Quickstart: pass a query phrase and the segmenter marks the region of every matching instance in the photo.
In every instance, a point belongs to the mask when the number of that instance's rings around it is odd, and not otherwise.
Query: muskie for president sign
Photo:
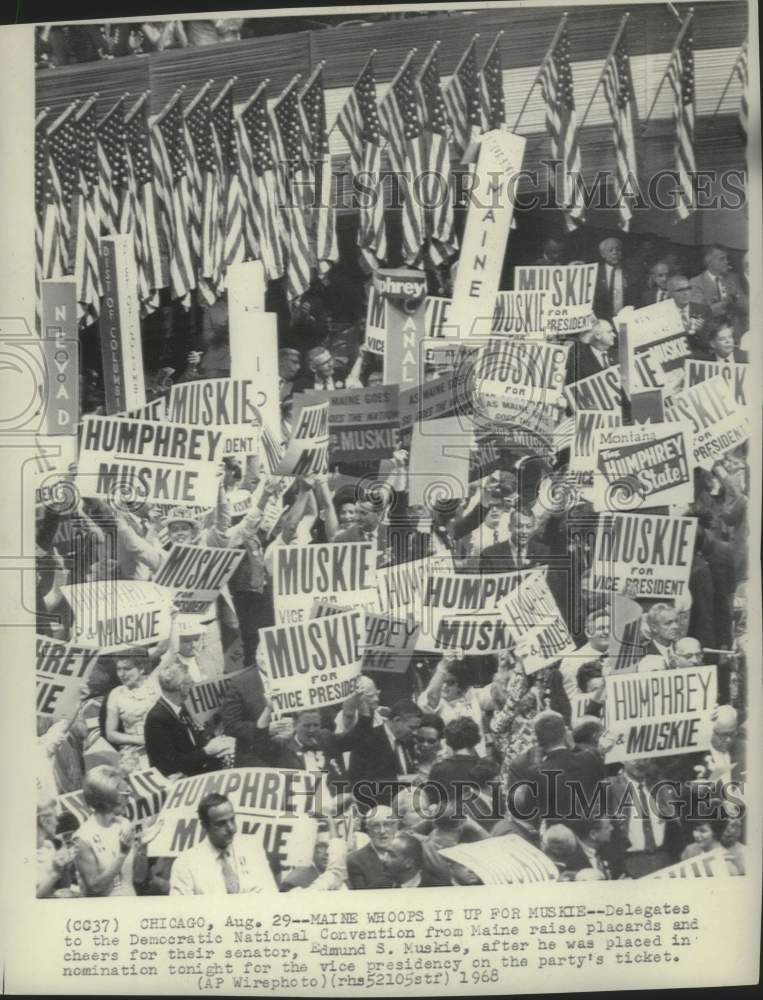
[[[684,600],[689,596],[689,580],[693,559],[697,525],[695,518],[647,514],[603,513],[599,515],[590,584],[591,590],[622,594],[627,584],[631,584],[633,596],[639,599]]]
[[[590,329],[593,316],[593,300],[595,292],[598,263],[572,265],[515,267],[515,294],[536,297],[530,300],[530,308],[538,308],[540,315],[536,322],[546,335],[573,335]]]
[[[667,421],[686,420],[690,422],[693,433],[692,439],[693,453],[696,464],[705,469],[711,469],[721,456],[746,441],[751,434],[751,423],[748,411],[735,402],[733,388],[724,376],[720,374],[674,394],[665,401],[665,415]]]
[[[173,591],[175,604],[183,613],[200,614],[207,610],[231,577],[244,554],[242,549],[225,549],[185,544],[172,544],[166,559],[154,577],[154,582]]]
[[[109,498],[123,493],[149,502],[169,502],[184,506],[213,506],[217,499],[217,468],[224,454],[224,433],[217,429],[123,418],[88,415],[84,417],[80,445],[77,483],[82,495]]]
[[[616,741],[605,757],[607,763],[644,758],[661,757],[709,749],[712,735],[712,714],[717,702],[716,666],[702,666],[644,673],[611,673],[606,680],[606,723],[608,735]]]

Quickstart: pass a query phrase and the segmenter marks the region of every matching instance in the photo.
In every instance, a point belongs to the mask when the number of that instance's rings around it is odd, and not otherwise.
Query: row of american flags
[[[148,117],[148,94],[121,97],[99,121],[96,115],[96,96],[72,103],[54,119],[46,109],[36,117],[36,281],[75,274],[81,324],[97,319],[101,294],[97,242],[102,235],[125,234],[132,236],[142,315],[157,309],[162,288],[188,306],[192,292],[204,303],[213,304],[224,291],[228,266],[241,261],[261,258],[268,280],[283,279],[289,300],[297,299],[338,256],[322,62],[302,84],[298,73],[272,103],[265,79],[236,114],[232,77],[213,98],[211,80],[188,102],[182,86],[153,120]],[[474,35],[445,86],[441,81],[437,41],[414,71],[416,49],[408,53],[381,101],[378,97],[372,51],[334,122],[349,147],[348,168],[357,196],[359,251],[370,268],[389,257],[383,198],[373,196],[382,181],[382,152],[399,179],[403,260],[411,267],[445,264],[459,252],[448,180],[453,161],[471,166],[475,141],[486,131],[506,126],[500,32],[480,64]],[[585,118],[577,125],[566,14],[561,20],[533,84],[541,88],[553,160],[559,161],[556,198],[571,229],[585,221],[585,204],[577,180],[581,171],[579,133]],[[635,135],[635,102],[623,21],[599,77],[611,121],[622,229],[628,230],[631,215],[627,194],[631,180],[638,177]],[[694,170],[694,74],[690,13],[680,28],[664,77],[674,92],[675,162],[681,181],[680,215],[688,214],[691,206],[691,174]],[[742,48],[733,71],[746,87],[746,47]]]

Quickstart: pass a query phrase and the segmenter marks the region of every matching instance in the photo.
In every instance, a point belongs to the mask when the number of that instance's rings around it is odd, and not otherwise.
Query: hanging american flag
[[[561,185],[561,190],[556,190],[557,200],[563,208],[568,229],[573,229],[585,220],[585,210],[578,181],[581,173],[581,158],[578,140],[568,31],[565,25],[559,33],[557,41],[544,59],[539,79],[546,107],[546,128],[551,140],[552,158],[560,164],[556,175]]]
[[[242,194],[239,173],[239,161],[233,119],[233,79],[231,79],[213,104],[212,111],[212,124],[220,192],[219,205],[219,227],[222,235],[220,271],[218,294],[222,292],[225,285],[225,272],[230,264],[243,262],[245,255]]]
[[[288,250],[287,276],[287,296],[290,302],[301,296],[310,286],[313,257],[310,245],[306,215],[306,200],[303,196],[306,177],[305,168],[308,156],[307,141],[296,88],[299,78],[298,74],[292,80],[276,102],[272,110],[277,153],[280,169],[282,217],[286,235],[286,246]]]
[[[76,225],[73,235],[74,241],[74,270],[76,281],[80,324],[85,325],[93,322],[99,314],[101,289],[99,269],[98,244],[100,233],[100,194],[98,184],[98,170],[96,148],[96,123],[95,98],[90,98],[75,115],[75,137],[77,166]]]
[[[734,72],[741,84],[741,91],[739,111],[739,120],[740,126],[746,136],[748,134],[749,114],[749,109],[747,95],[749,82],[748,59],[748,40],[746,39],[741,48],[735,65]]]
[[[259,86],[242,111],[238,120],[238,142],[241,180],[244,199],[244,220],[248,257],[262,260],[267,280],[274,280],[283,276],[285,268],[280,228],[279,195],[273,134],[266,99],[266,82]]]
[[[414,78],[410,63],[416,50],[412,49],[392,82],[388,92],[379,105],[379,114],[382,132],[388,137],[387,152],[393,172],[397,175],[402,205],[402,251],[404,260],[411,265],[420,265],[420,252],[425,236],[425,227],[423,207],[414,190],[414,184],[421,176],[423,168],[423,156],[422,125],[420,119]]]
[[[638,173],[632,113],[634,95],[629,58],[624,41],[622,37],[608,58],[603,77],[603,87],[612,123],[612,132],[617,170],[617,182],[620,195],[618,205],[622,230],[628,231],[632,214],[630,203],[626,193],[634,188],[637,182]]]
[[[452,144],[459,158],[463,157],[465,151],[481,132],[481,108],[480,85],[477,67],[476,46],[478,35],[475,35],[460,60],[451,79],[445,88],[443,94],[452,130]]]
[[[191,246],[187,188],[186,154],[183,117],[180,101],[182,91],[177,91],[157,117],[150,129],[150,147],[153,169],[154,186],[157,199],[159,230],[169,269],[169,284],[171,297],[189,304],[188,294],[196,285]]]
[[[47,129],[47,156],[45,180],[45,205],[43,223],[42,278],[59,277],[70,273],[71,209],[77,177],[77,167],[74,117],[80,102],[74,101]]]
[[[322,70],[321,63],[312,74],[300,95],[300,103],[307,135],[308,156],[313,172],[313,204],[310,233],[315,257],[320,271],[324,273],[339,256],[336,231],[336,215],[333,203],[331,159],[329,148]]]
[[[695,119],[694,104],[694,60],[691,27],[692,14],[690,12],[682,26],[677,43],[674,47],[671,55],[667,73],[667,78],[674,95],[675,157],[679,183],[676,209],[680,218],[687,218],[693,206],[693,175],[696,171],[696,165],[694,149],[694,123]]]
[[[153,174],[148,130],[147,109],[147,95],[142,95],[125,117],[126,162],[128,179],[125,217],[127,225],[124,231],[132,233],[138,282],[138,292],[142,314],[147,314],[159,307],[159,290],[169,284],[166,261],[161,254],[157,217],[158,213],[153,181]]]
[[[450,184],[450,149],[448,137],[449,129],[445,102],[442,94],[437,51],[439,43],[435,42],[420,71],[417,79],[420,107],[420,118],[423,124],[423,161],[425,180],[422,190],[424,209],[425,235],[428,239],[428,252],[433,265],[439,265],[455,254],[458,245],[454,229],[454,216]]]
[[[43,335],[42,324],[41,281],[44,275],[43,264],[45,211],[46,207],[45,190],[46,169],[48,156],[47,141],[47,133],[49,109],[45,108],[37,114],[35,122],[35,328],[39,336]]]
[[[483,64],[480,75],[482,111],[483,121],[485,131],[497,129],[505,122],[505,103],[503,81],[503,74],[500,43],[503,34],[501,30],[496,37]]]
[[[98,182],[101,208],[100,215],[102,234],[116,234],[126,232],[123,210],[125,205],[127,190],[127,169],[125,141],[124,112],[125,96],[121,96],[96,127],[96,147],[98,163]]]
[[[359,174],[363,189],[358,198],[359,222],[357,242],[366,263],[370,268],[375,268],[387,255],[386,231],[384,217],[384,200],[380,182],[381,160],[381,139],[372,51],[337,118],[337,126],[347,142],[350,150],[349,168],[354,180]]]
[[[192,253],[195,267],[197,288],[203,300],[211,306],[218,298],[216,290],[217,264],[215,254],[217,241],[220,236],[218,224],[218,184],[215,166],[209,93],[210,83],[206,83],[184,112],[185,125],[188,214]]]

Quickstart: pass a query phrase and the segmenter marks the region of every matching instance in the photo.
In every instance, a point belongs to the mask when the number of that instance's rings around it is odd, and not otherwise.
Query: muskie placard
[[[746,406],[748,402],[747,389],[746,390],[747,376],[750,366],[744,363],[726,362],[714,362],[686,359],[684,363],[684,388],[688,388],[712,378],[717,375],[722,375],[733,388],[734,399],[739,406]]]
[[[125,815],[131,822],[140,824],[144,820],[157,815],[166,800],[168,791],[173,783],[154,767],[143,771],[135,771],[125,775],[125,779],[130,788],[130,797],[126,799]],[[57,800],[61,809],[69,812],[83,823],[92,815],[92,810],[85,802],[82,790],[61,794]]]
[[[77,484],[83,496],[111,498],[123,493],[149,503],[166,502],[184,506],[213,506],[218,498],[217,468],[224,454],[224,435],[222,431],[210,428],[87,414],[83,419],[78,467]]]
[[[397,385],[375,385],[367,387],[342,389],[335,389],[330,392],[312,391],[305,393],[306,402],[328,402],[329,458],[330,464],[374,461],[391,456],[400,446],[399,437],[399,412],[398,401],[399,389]]]
[[[598,267],[598,263],[580,264],[515,267],[515,289],[521,293],[533,292],[542,295],[542,325],[546,335],[567,335],[578,334],[590,329],[593,321],[593,305]]]
[[[363,612],[356,610],[308,620],[291,625],[268,627],[260,630],[260,641],[272,686],[272,699],[279,712],[289,712],[338,704],[344,701],[354,690],[361,671],[362,657]]]
[[[606,722],[608,736],[614,739],[614,745],[606,753],[606,763],[645,758],[662,757],[710,749],[713,725],[711,717],[717,702],[717,668],[712,665],[642,673],[617,672],[609,674],[606,681]]]
[[[605,427],[617,427],[622,426],[622,417],[620,412],[614,411],[600,412],[596,410],[582,410],[574,413],[574,427],[570,451],[569,470],[576,473],[588,472],[592,469],[595,456],[594,443],[594,431],[599,428]]]
[[[135,646],[153,645],[169,637],[171,625],[172,592],[167,588],[150,581],[105,580],[62,586],[61,591],[73,610],[72,639],[78,645],[104,653],[122,650]]]
[[[577,411],[620,411],[622,404],[622,389],[619,365],[611,365],[610,367],[581,380],[568,384],[564,389],[564,394],[571,406]]]
[[[696,518],[649,514],[601,513],[598,519],[595,546],[590,581],[590,589],[616,594],[624,592],[627,583],[630,592],[636,599],[683,601],[689,596],[689,579],[693,562],[697,523]]]
[[[267,396],[258,389],[253,379],[215,378],[190,381],[171,386],[167,407],[167,420],[171,422],[218,428],[224,431],[224,454],[229,456],[236,454],[256,454],[259,446],[259,430],[262,420],[259,408],[267,403]]]
[[[747,441],[751,432],[751,420],[746,408],[738,406],[734,398],[733,387],[723,375],[719,374],[709,379],[671,395],[665,402],[666,421],[685,420],[691,424],[693,453],[696,464],[709,471],[721,456]]]
[[[235,570],[244,554],[243,549],[225,549],[196,545],[174,543],[171,547],[164,562],[154,577],[154,582],[173,591],[175,604],[181,612],[191,614],[202,614],[207,611]]]
[[[280,624],[293,624],[308,620],[314,599],[324,598],[338,604],[360,608],[376,606],[376,547],[374,542],[352,542],[320,543],[306,546],[276,545],[273,550],[273,587],[276,622]]]

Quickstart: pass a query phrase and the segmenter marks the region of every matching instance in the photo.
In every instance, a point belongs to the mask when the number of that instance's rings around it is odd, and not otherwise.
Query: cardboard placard
[[[593,306],[598,268],[598,263],[587,264],[549,265],[515,267],[515,287],[519,292],[540,294],[542,298],[543,329],[546,336],[568,336],[586,331],[591,328],[593,320]]]
[[[276,545],[273,549],[273,588],[276,623],[282,625],[295,624],[309,619],[313,601],[317,598],[354,608],[375,607],[377,602],[376,585],[376,547],[373,541],[310,544],[306,546],[290,545]]]
[[[397,385],[375,385],[354,389],[335,389],[330,392],[310,391],[304,394],[307,403],[328,402],[329,458],[329,463],[346,462],[377,461],[391,456],[400,446],[399,433],[399,389]]]
[[[619,365],[613,365],[608,368],[594,374],[584,379],[571,383],[564,387],[564,394],[567,400],[576,411],[613,411],[620,412],[622,405],[622,388]]]
[[[567,626],[545,579],[545,569],[529,572],[502,602],[501,612],[514,638],[517,655],[521,657],[525,673],[534,673],[567,654],[575,652],[576,646],[570,635]]]
[[[328,471],[328,453],[329,445],[328,414],[329,404],[325,402],[316,404],[305,404],[294,414],[294,426],[285,451],[275,471],[276,475],[308,476],[321,474]]]
[[[643,673],[616,672],[608,675],[606,685],[606,721],[608,734],[615,740],[614,746],[606,752],[606,763],[645,758],[663,757],[709,749],[713,725],[711,717],[717,702],[717,668],[713,665]]]
[[[81,691],[99,655],[99,651],[81,646],[57,642],[45,636],[36,635],[36,710],[38,717],[56,721],[60,719],[73,719],[82,698]]]
[[[99,258],[102,293],[98,326],[99,330],[103,363],[106,412],[111,414],[144,406],[146,402],[140,320],[140,307],[133,235],[103,236],[99,241]]]
[[[122,496],[151,503],[166,502],[183,506],[215,506],[218,491],[217,468],[222,458],[224,445],[223,432],[214,429],[87,414],[83,419],[77,482],[82,495],[109,499]]]
[[[73,610],[72,640],[75,644],[90,649],[97,649],[100,653],[115,652],[135,646],[153,645],[169,637],[171,624],[172,591],[153,582],[143,581],[107,580],[64,586],[60,589]]]
[[[612,593],[623,593],[627,586],[629,596],[639,599],[683,601],[689,596],[689,579],[693,562],[697,523],[696,518],[652,514],[601,513],[598,519],[595,546],[589,584],[591,590]]]
[[[171,547],[164,562],[155,575],[154,582],[173,591],[175,604],[183,614],[204,614],[229,580],[244,555],[243,550],[175,543]]]
[[[684,420],[689,422],[693,431],[692,441],[694,460],[700,467],[710,470],[721,457],[749,439],[752,429],[749,411],[736,403],[732,385],[721,373],[672,395],[665,402],[665,413],[666,421]]]
[[[554,862],[536,847],[517,835],[510,834],[444,848],[439,851],[441,855],[467,868],[475,874],[484,885],[522,885],[557,881],[558,870]]]
[[[216,428],[224,430],[225,444],[223,450],[224,456],[257,454],[259,446],[259,428],[262,422],[260,407],[268,400],[253,379],[218,378],[200,380],[173,385],[169,394],[166,419],[170,422]]]
[[[734,399],[739,406],[746,406],[748,402],[746,386],[748,372],[750,367],[748,364],[731,362],[727,363],[692,360],[687,358],[684,363],[684,388],[688,388],[712,378],[717,375],[722,375],[730,384],[733,388]]]

